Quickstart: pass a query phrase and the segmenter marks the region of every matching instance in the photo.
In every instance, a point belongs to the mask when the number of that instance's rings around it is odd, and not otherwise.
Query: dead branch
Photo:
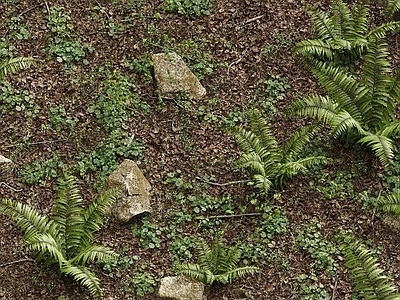
[[[23,190],[24,189],[16,189],[12,187],[5,182],[0,182],[0,186],[3,185],[4,185],[8,188],[16,192],[19,192]]]
[[[263,214],[261,213],[243,213],[245,214],[240,214],[224,215],[210,216],[206,217],[202,216],[197,217],[196,219],[208,219],[225,218],[233,218],[249,216],[259,216]]]
[[[10,265],[19,263],[24,262],[35,262],[35,260],[31,259],[21,259],[19,260],[10,262],[2,264],[0,266],[1,267],[9,266]]]

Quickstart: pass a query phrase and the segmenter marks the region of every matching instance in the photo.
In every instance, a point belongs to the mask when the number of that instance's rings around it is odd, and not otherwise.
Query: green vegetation
[[[166,6],[167,11],[174,12],[185,15],[192,18],[195,17],[200,17],[204,15],[209,15],[213,7],[214,1],[215,0],[165,0]]]
[[[198,258],[198,262],[195,264],[190,264],[188,263],[177,266],[175,270],[178,274],[184,274],[205,284],[210,286],[215,282],[224,284],[229,283],[238,278],[253,274],[261,271],[257,267],[251,266],[237,267],[241,255],[241,251],[238,245],[227,248],[222,241],[223,232],[218,232],[215,236],[211,248],[206,243],[203,239],[198,240],[197,244]]]
[[[341,250],[343,253],[346,260],[346,267],[350,270],[354,285],[354,291],[361,297],[365,299],[380,299],[384,300],[389,299],[400,299],[400,293],[397,293],[397,289],[390,281],[390,277],[383,275],[383,270],[379,266],[377,262],[377,258],[373,256],[372,252],[359,242],[356,241],[348,244],[344,243]]]
[[[279,148],[278,144],[265,120],[258,111],[254,111],[250,116],[250,131],[238,126],[233,132],[240,146],[244,152],[236,164],[240,167],[244,167],[248,168],[252,171],[255,187],[259,188],[266,193],[272,188],[281,187],[285,184],[288,179],[311,166],[327,163],[328,159],[322,156],[301,158],[299,155],[306,143],[308,143],[312,137],[317,131],[318,127],[304,127],[294,134],[286,143],[282,149]]]
[[[366,54],[360,75],[356,76],[348,73],[338,67],[334,67],[322,62],[313,61],[307,64],[320,83],[327,91],[327,95],[313,95],[296,101],[291,108],[291,113],[296,115],[312,117],[323,123],[330,125],[331,129],[331,135],[336,138],[342,137],[349,143],[358,143],[368,145],[384,167],[388,170],[393,163],[394,142],[392,138],[400,132],[400,124],[396,117],[396,109],[395,102],[400,100],[400,71],[392,76],[388,57],[387,44],[380,39],[372,38]]]
[[[105,262],[117,259],[117,254],[107,247],[92,244],[93,233],[101,228],[105,214],[117,195],[117,191],[113,190],[107,191],[89,205],[86,209],[82,207],[83,200],[80,196],[76,180],[73,176],[69,175],[59,181],[58,193],[51,218],[41,215],[33,208],[27,205],[2,198],[0,205],[0,210],[9,216],[24,233],[24,238],[27,248],[36,252],[39,261],[45,259],[46,264],[58,264],[61,273],[70,275],[84,286],[88,288],[93,295],[98,296],[102,294],[98,278],[86,265],[93,261]]]

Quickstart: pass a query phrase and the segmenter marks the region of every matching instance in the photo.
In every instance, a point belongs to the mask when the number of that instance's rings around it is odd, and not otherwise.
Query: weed
[[[198,17],[205,15],[209,15],[212,10],[214,2],[213,0],[193,0],[189,1],[183,0],[165,0],[166,5],[167,5],[166,9],[170,12],[174,12],[185,15],[191,18]]]
[[[313,187],[315,186],[315,189],[322,194],[324,199],[338,199],[342,200],[346,198],[346,197],[353,198],[355,197],[353,184],[350,180],[356,175],[352,172],[342,171],[338,171],[331,179],[329,174],[322,172],[319,176],[318,183],[317,185],[314,181],[310,181],[310,186]]]
[[[124,246],[118,254],[118,260],[103,263],[103,269],[106,273],[108,277],[114,278],[116,275],[119,276],[120,272],[117,268],[120,267],[125,269],[129,269],[141,258],[137,255],[130,256],[126,254],[128,247]]]
[[[51,180],[60,176],[64,166],[63,162],[61,161],[58,153],[54,153],[51,158],[44,161],[36,160],[31,165],[25,164],[24,165],[20,172],[21,180],[25,183],[29,185],[38,184],[41,186],[45,186],[47,180]]]
[[[160,246],[161,241],[159,237],[162,233],[163,229],[156,224],[149,222],[147,218],[145,216],[142,220],[142,224],[140,228],[137,224],[133,224],[131,227],[132,232],[136,235],[135,236],[139,237],[139,246],[145,248],[151,248],[149,249],[159,248]]]
[[[50,126],[46,125],[42,126],[43,129],[47,129],[49,128],[53,129],[57,132],[61,132],[64,128],[64,126],[67,126],[72,131],[73,129],[79,121],[77,117],[71,116],[69,116],[64,105],[60,105],[56,107],[50,107],[48,113],[48,118],[50,122]]]
[[[101,67],[98,72],[99,76],[104,76],[102,87],[98,89],[102,92],[101,93],[96,102],[92,101],[88,103],[87,109],[89,113],[93,113],[96,117],[99,123],[103,125],[108,132],[117,131],[122,129],[126,130],[128,127],[126,123],[132,115],[131,110],[134,108],[148,114],[150,110],[149,105],[145,102],[140,101],[137,95],[132,92],[132,90],[135,86],[134,82],[129,78],[117,72],[113,72],[103,67]]]
[[[151,60],[148,56],[144,55],[139,58],[140,59],[132,58],[124,63],[125,66],[132,70],[136,72],[136,74],[143,76],[146,83],[151,83],[153,79],[152,76],[151,69],[153,65],[153,64]]]
[[[35,104],[34,97],[26,90],[20,90],[13,88],[9,82],[5,81],[1,83],[0,98],[0,114],[6,113],[12,115],[16,113],[23,113],[27,117],[33,117],[37,116],[40,110],[39,106]]]
[[[76,169],[79,173],[81,177],[85,178],[88,182],[93,182],[89,173],[94,172],[97,180],[96,188],[100,190],[107,176],[119,166],[118,159],[119,157],[132,159],[141,157],[144,148],[142,144],[141,140],[128,137],[126,133],[117,131],[112,133],[111,133],[109,137],[99,142],[95,150],[91,152],[83,152],[78,155]]]
[[[51,7],[49,13],[48,22],[48,26],[50,30],[54,35],[51,39],[48,47],[49,52],[55,55],[58,62],[63,62],[66,68],[73,68],[75,63],[79,61],[85,57],[86,53],[85,51],[92,51],[95,49],[88,45],[82,45],[79,41],[73,40],[73,25],[69,23],[70,17],[65,13],[63,7]],[[87,60],[83,60],[84,65],[89,63]]]
[[[7,34],[7,38],[19,40],[28,39],[31,35],[29,28],[25,25],[21,23],[21,16],[17,16],[16,18],[15,16],[6,20],[6,25],[9,30]]]
[[[127,278],[125,282],[126,282],[125,291],[128,292],[133,292],[135,295],[135,299],[139,299],[145,296],[145,295],[154,293],[157,282],[153,275],[146,271],[145,272],[145,267],[142,267],[139,271],[133,274],[129,277]]]
[[[297,285],[299,285],[299,288],[300,300],[327,300],[331,299],[329,293],[324,289],[324,285],[321,283],[317,283],[318,279],[316,275],[312,273],[311,275],[303,274],[301,274],[296,277]]]
[[[334,260],[333,256],[339,253],[338,249],[324,237],[320,230],[321,229],[321,225],[317,220],[313,220],[310,224],[301,226],[297,231],[297,236],[296,240],[298,244],[302,249],[307,251],[311,256],[314,260],[312,266],[318,269],[326,270],[329,275],[334,275],[338,267],[338,263]]]
[[[189,190],[193,188],[193,186],[188,182],[184,182],[183,178],[181,176],[182,171],[178,169],[173,172],[169,172],[164,175],[166,175],[166,179],[164,180],[164,184],[168,185],[172,185],[176,187],[176,188]]]

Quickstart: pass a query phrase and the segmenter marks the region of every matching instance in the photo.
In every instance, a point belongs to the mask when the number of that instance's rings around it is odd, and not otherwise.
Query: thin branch
[[[194,177],[197,179],[203,181],[203,182],[208,184],[211,185],[223,187],[224,186],[232,185],[236,184],[243,183],[251,182],[253,180],[244,180],[234,181],[223,183],[211,182],[199,177]]]
[[[240,214],[224,215],[210,216],[206,217],[202,216],[196,217],[196,219],[207,219],[205,220],[220,218],[232,218],[248,216],[259,216],[263,214],[264,213],[243,213],[245,214]]]
[[[50,140],[46,141],[34,142],[33,143],[27,142],[27,143],[29,146],[33,145],[46,144],[60,142],[66,141],[68,139],[59,139],[57,140]],[[26,143],[19,143],[17,144],[10,145],[3,147],[4,149],[7,148],[17,147],[17,146],[25,144]]]
[[[10,265],[19,263],[24,262],[35,262],[35,260],[31,259],[21,259],[19,260],[10,262],[2,264],[0,266],[1,267],[9,266]]]
[[[262,15],[249,19],[243,23],[245,24],[243,25],[246,25],[250,23],[260,19],[264,17],[266,15]]]
[[[16,192],[19,192],[23,190],[24,189],[16,189],[12,187],[5,182],[0,182],[0,186],[3,185],[4,185],[8,188]]]

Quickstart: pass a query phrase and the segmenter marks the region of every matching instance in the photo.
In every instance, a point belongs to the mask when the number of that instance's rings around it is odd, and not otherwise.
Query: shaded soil
[[[246,195],[256,192],[249,187],[237,185],[204,187],[197,177],[210,178],[219,183],[241,180],[249,174],[234,171],[232,163],[240,154],[237,144],[226,131],[222,120],[232,112],[240,112],[257,105],[259,81],[269,79],[272,75],[279,79],[287,77],[290,88],[285,91],[284,99],[274,104],[276,110],[269,124],[281,144],[296,130],[306,124],[308,120],[286,119],[283,111],[296,98],[319,90],[315,80],[290,49],[295,43],[310,36],[310,21],[303,9],[311,3],[327,10],[331,1],[307,1],[217,0],[210,15],[196,20],[166,12],[162,1],[54,1],[50,3],[26,0],[12,5],[0,4],[0,37],[6,37],[12,33],[5,21],[18,15],[31,31],[29,39],[7,41],[15,46],[14,56],[32,56],[42,61],[41,66],[23,72],[8,79],[14,87],[31,93],[40,109],[38,115],[30,119],[23,113],[9,114],[0,110],[0,153],[16,163],[15,175],[6,182],[16,190],[0,185],[0,196],[31,204],[42,213],[49,214],[54,201],[56,180],[45,177],[41,184],[29,185],[21,180],[21,170],[27,165],[48,159],[55,153],[62,153],[61,159],[65,167],[74,167],[80,153],[93,150],[107,134],[94,116],[86,111],[87,104],[99,98],[103,79],[97,70],[103,66],[136,80],[132,91],[150,106],[150,114],[138,110],[126,123],[129,136],[142,140],[144,148],[142,157],[132,158],[141,162],[140,166],[153,187],[151,222],[164,226],[171,210],[180,209],[174,201],[177,187],[164,184],[167,173],[181,171],[181,177],[198,190],[190,192],[218,197],[235,197],[235,209],[245,207],[244,213],[253,213],[255,208],[246,201]],[[342,198],[326,199],[315,189],[310,188],[310,181],[317,181],[318,174],[297,175],[275,199],[267,199],[285,212],[289,222],[285,234],[273,236],[275,250],[281,251],[286,267],[279,259],[256,263],[263,269],[262,273],[236,281],[232,284],[212,288],[208,299],[300,299],[298,275],[309,274],[313,259],[296,245],[297,228],[313,219],[319,220],[322,232],[328,239],[337,228],[351,229],[356,236],[368,241],[371,247],[380,249],[380,262],[398,283],[400,260],[397,247],[400,238],[386,227],[379,216],[362,209],[362,202],[346,193]],[[24,249],[21,232],[3,215],[0,230],[0,299],[57,299],[60,295],[67,299],[91,299],[90,294],[68,277],[60,277],[57,272],[31,260],[35,257]],[[191,102],[189,110],[185,110],[175,101],[165,99],[162,103],[155,92],[154,84],[141,73],[127,68],[124,62],[168,50],[189,40],[194,40],[202,53],[207,53],[206,61],[212,65],[212,74],[199,69],[203,77],[201,81],[208,93],[206,99]],[[106,299],[134,299],[135,286],[127,284],[132,272],[140,270],[140,265],[147,265],[146,271],[156,277],[171,274],[172,264],[167,236],[161,235],[160,247],[152,250],[142,248],[130,227],[110,223],[96,234],[96,243],[110,246],[127,256],[138,255],[141,261],[127,269],[119,268],[118,275],[112,278],[100,267],[96,267]],[[333,143],[325,151],[337,161],[321,170],[329,179],[343,169],[354,173],[347,181],[352,183],[355,195],[366,190],[376,196],[387,188],[383,180],[383,171],[371,153],[322,138],[323,143]],[[46,50],[51,34],[47,26],[49,7],[64,7],[74,27],[74,37],[95,49],[86,55],[89,64],[78,63],[75,69],[67,70]],[[333,299],[351,299],[351,281],[341,258],[337,257],[339,267],[334,277],[316,269],[317,280]],[[228,245],[244,238],[254,230],[256,221],[253,217],[221,219],[220,229],[225,227],[225,238]],[[54,123],[49,123],[49,108],[65,106],[66,115],[77,119],[75,130],[57,130]],[[86,202],[96,196],[97,177],[89,171],[79,181]],[[389,38],[393,68],[399,65],[398,35]],[[194,221],[184,224],[185,234],[199,236],[206,231]],[[212,122],[204,121],[204,116],[195,114],[204,104],[217,119]],[[188,47],[183,55],[193,68],[198,58],[193,47]],[[125,25],[122,31],[111,34],[105,26],[110,23]],[[376,22],[382,20],[381,7],[371,6]],[[96,13],[95,6],[103,10]],[[119,163],[124,158],[117,155]],[[151,294],[141,299],[151,299]]]

